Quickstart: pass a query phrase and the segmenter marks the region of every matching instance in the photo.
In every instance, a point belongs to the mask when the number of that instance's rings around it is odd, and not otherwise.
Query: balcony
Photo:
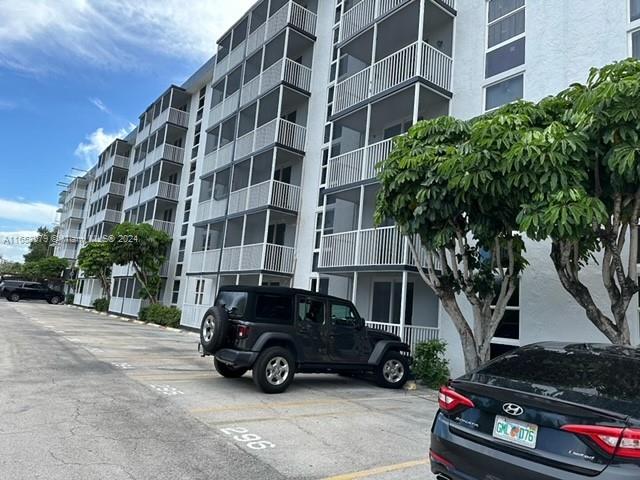
[[[157,117],[153,119],[151,123],[150,132],[153,132],[159,128],[166,123],[170,123],[182,127],[187,128],[189,121],[189,113],[185,111],[180,110],[173,107],[169,107],[160,113]]]
[[[226,200],[209,200],[199,204],[196,216],[196,222],[201,222],[206,220],[210,220],[218,218],[225,216],[226,212],[227,202]]]
[[[179,194],[180,185],[170,183],[163,181],[158,181],[142,189],[139,198],[138,203],[143,203],[157,197],[178,202]]]
[[[214,126],[237,110],[239,106],[240,91],[238,90],[212,107],[209,113],[208,124],[210,128]]]
[[[163,232],[172,237],[175,226],[174,222],[163,221],[158,219],[155,219],[144,222],[151,225],[155,229]]]
[[[124,197],[126,193],[126,185],[121,183],[113,182],[109,182],[95,192],[92,198],[101,198],[106,195],[109,194]]]
[[[295,253],[294,247],[289,247],[267,243],[260,243],[258,244],[230,247],[225,247],[222,251],[222,257],[220,271],[225,272],[259,271],[262,270],[290,275],[294,273]]]
[[[399,324],[367,321],[366,325],[371,328],[382,330],[397,336],[401,338],[401,340],[409,345],[412,353],[415,353],[416,346],[420,343],[439,339],[439,328],[418,326],[405,325],[403,330]]]
[[[249,55],[255,51],[272,38],[288,24],[289,24],[310,35],[315,37],[317,20],[317,15],[309,10],[294,2],[290,1],[282,7],[253,32],[248,37],[246,41],[247,48],[245,53]]]
[[[219,249],[205,251],[195,252],[192,253],[188,271],[191,273],[214,272],[218,272],[220,257],[220,249]]]
[[[110,158],[114,159],[113,160],[112,165],[119,168],[128,169],[130,161],[129,157],[124,156],[120,155],[116,155]],[[111,160],[108,162],[111,163]]]
[[[276,62],[259,75],[247,83],[243,85],[240,103],[240,107],[246,105],[273,88],[281,82],[285,82],[302,90],[309,92],[311,87],[311,69],[288,58],[283,58]]]
[[[75,219],[82,220],[84,217],[84,210],[79,208],[64,208],[61,213],[60,220],[61,223],[67,220],[71,219]]]
[[[319,268],[345,268],[349,269],[355,267],[388,267],[415,266],[406,237],[394,226],[352,231],[322,236]],[[426,250],[419,248],[421,265],[426,265],[427,259]]]
[[[300,187],[295,185],[285,183],[280,181],[270,180],[235,191],[231,192],[229,196],[229,200],[228,215],[261,207],[270,206],[296,212],[299,210],[300,202]]]
[[[306,128],[295,123],[282,119],[274,119],[237,139],[236,144],[236,148],[234,157],[236,160],[245,157],[270,145],[277,143],[285,147],[304,152],[306,139]]]
[[[122,218],[122,212],[118,210],[106,209],[95,214],[95,223],[107,222],[112,223],[120,223]]]
[[[422,77],[432,84],[446,91],[451,92],[451,76],[453,61],[451,57],[425,42],[418,41],[396,52],[366,68],[337,84],[335,88],[335,96],[332,114],[337,114],[361,102],[408,81],[417,76]]]
[[[370,26],[375,21],[397,8],[412,1],[410,0],[363,0],[343,14],[341,21],[340,42],[345,42]],[[440,2],[454,10],[455,0],[432,0],[436,3]]]
[[[71,182],[73,183],[68,190],[65,199],[67,201],[73,198],[83,199],[87,199],[87,185],[80,186],[76,183]]]
[[[184,163],[184,159],[185,155],[184,148],[179,147],[169,144],[163,144],[147,154],[147,165],[153,164],[157,161],[161,160],[165,160],[170,161],[174,163],[182,165]]]
[[[376,165],[387,158],[393,148],[393,138],[391,138],[329,159],[327,177],[327,188],[336,188],[355,183],[376,178]]]
[[[215,80],[219,79],[225,75],[242,61],[245,55],[245,47],[247,43],[246,40],[236,46],[228,55],[218,62],[216,63],[214,77]]]
[[[233,152],[234,142],[230,142],[216,150],[212,151],[205,156],[203,166],[202,174],[204,175],[219,169],[231,163],[233,159]]]

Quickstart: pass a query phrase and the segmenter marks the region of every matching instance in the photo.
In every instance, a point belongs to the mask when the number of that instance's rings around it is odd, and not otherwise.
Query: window
[[[197,280],[196,283],[195,295],[195,299],[194,304],[198,305],[202,304],[203,300],[204,292],[205,280]]]
[[[265,323],[286,324],[291,322],[292,299],[288,296],[274,295],[258,295],[256,301],[256,318]]]
[[[524,6],[526,0],[490,0],[489,4],[489,8],[488,15],[489,22],[493,22]]]
[[[491,110],[507,103],[523,98],[523,82],[524,76],[523,74],[510,78],[490,86],[486,87],[485,110]]]
[[[493,76],[511,69],[523,64],[525,61],[525,38],[521,38],[517,40],[487,53],[486,58],[486,69],[485,74],[486,78]]]
[[[640,19],[640,0],[630,0],[630,20],[633,21]]]
[[[357,316],[354,311],[349,305],[343,304],[331,303],[331,321],[336,325],[350,326],[355,327],[357,324]]]
[[[632,46],[632,57],[640,59],[640,30],[637,30],[631,34]]]
[[[493,47],[525,32],[525,10],[523,8],[504,18],[489,24],[488,35],[488,48]]]
[[[324,302],[320,300],[316,300],[309,298],[301,298],[298,303],[298,321],[309,321],[320,324],[324,323]]]

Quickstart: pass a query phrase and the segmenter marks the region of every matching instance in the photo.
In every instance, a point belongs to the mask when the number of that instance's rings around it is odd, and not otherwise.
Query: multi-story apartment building
[[[370,323],[399,334],[411,343],[439,336],[447,340],[454,373],[462,369],[462,357],[456,332],[433,293],[421,282],[405,241],[391,222],[376,227],[372,221],[377,187],[375,165],[390,153],[393,138],[420,120],[447,114],[469,119],[516,99],[538,100],[586,78],[589,68],[640,54],[640,0],[574,0],[570,2],[506,0],[258,0],[218,41],[217,54],[181,87],[172,86],[145,111],[132,141],[126,193],[123,201],[124,221],[148,222],[174,236],[164,275],[163,301],[183,308],[182,325],[196,328],[221,284],[288,285],[326,292],[353,300]],[[548,244],[528,242],[529,269],[525,272],[493,344],[494,353],[541,339],[605,340],[560,285],[548,256]],[[112,310],[136,316],[140,303],[130,269],[118,267],[114,272]],[[634,342],[640,338],[638,321],[631,323]],[[74,199],[67,190],[64,202]],[[80,226],[64,217],[67,225]]]
[[[74,178],[64,190],[60,193],[58,201],[60,207],[58,208],[59,218],[57,240],[54,249],[54,255],[58,257],[67,259],[72,261],[75,260],[82,240],[82,228],[84,222],[90,176],[89,174]]]

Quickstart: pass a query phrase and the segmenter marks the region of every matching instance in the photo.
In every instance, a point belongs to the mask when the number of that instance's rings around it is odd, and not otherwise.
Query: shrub
[[[139,315],[139,319],[143,321],[156,323],[164,326],[173,327],[178,327],[180,323],[181,311],[175,307],[169,307],[157,304],[153,304],[141,309]]]
[[[109,308],[109,300],[106,298],[98,298],[100,299],[96,299],[93,303],[94,308],[98,311],[101,312],[107,312]]]
[[[65,295],[65,303],[69,305],[73,304],[75,295],[70,293]]]
[[[444,357],[447,345],[445,341],[441,340],[433,340],[416,345],[413,370],[417,377],[426,385],[431,388],[437,389],[441,386],[446,384],[450,377],[449,364],[448,360]]]

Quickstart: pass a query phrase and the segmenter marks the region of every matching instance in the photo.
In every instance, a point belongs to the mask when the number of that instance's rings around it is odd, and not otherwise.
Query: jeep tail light
[[[439,395],[439,405],[442,410],[449,412],[454,410],[462,406],[473,408],[475,407],[473,401],[462,395],[457,392],[449,387],[444,386],[440,388]]]
[[[248,326],[243,325],[239,325],[237,328],[237,337],[240,339],[248,338],[250,329]]]
[[[627,428],[585,425],[566,425],[560,428],[565,431],[590,438],[594,442],[607,453],[619,457],[640,459],[640,430]]]

